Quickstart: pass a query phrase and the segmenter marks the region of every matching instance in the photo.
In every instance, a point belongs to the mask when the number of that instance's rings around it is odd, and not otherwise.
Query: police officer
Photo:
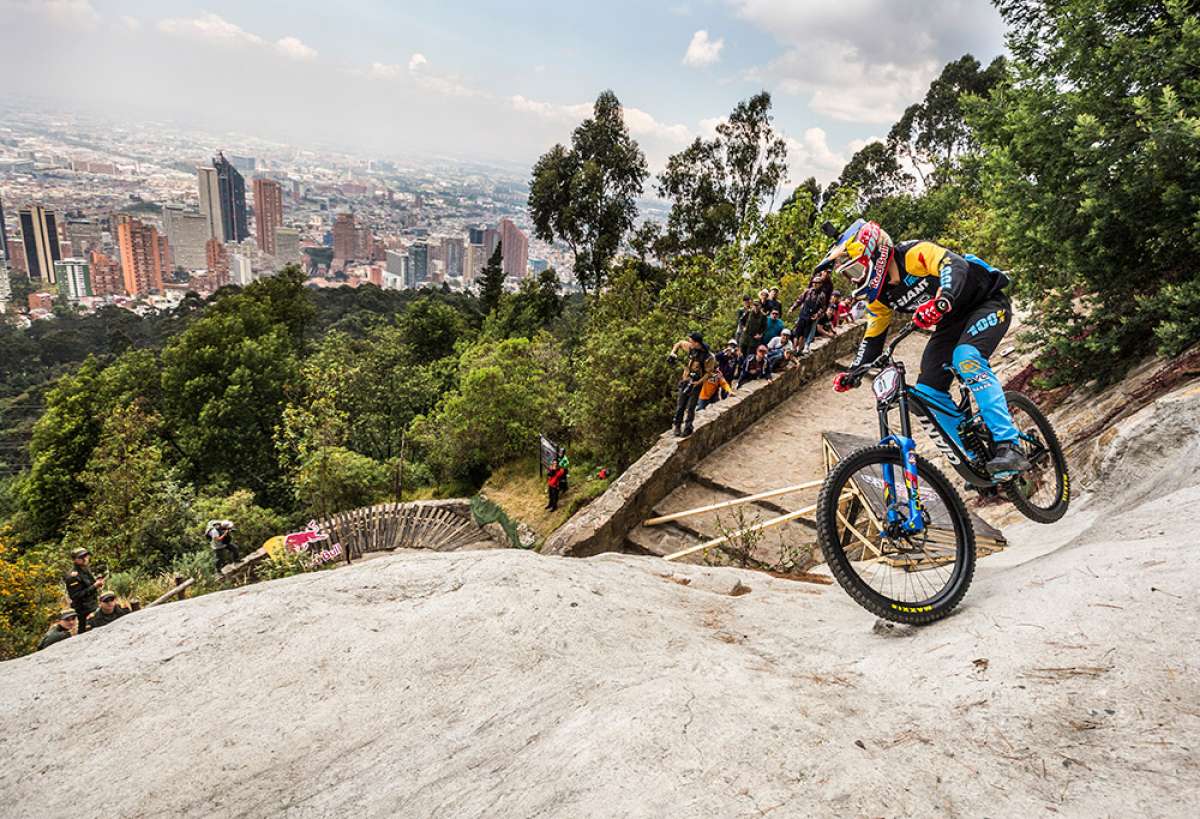
[[[115,592],[105,591],[99,597],[99,608],[92,612],[88,621],[88,629],[94,629],[108,624],[130,612],[130,610],[117,604]]]
[[[78,619],[75,611],[71,609],[65,609],[60,612],[57,619],[43,637],[38,645],[38,650],[42,650],[48,646],[72,636]]]
[[[95,577],[90,569],[90,552],[85,548],[77,548],[71,552],[74,568],[64,576],[64,580],[71,607],[77,615],[79,633],[86,631],[88,615],[97,608],[99,590],[104,586],[104,577]]]

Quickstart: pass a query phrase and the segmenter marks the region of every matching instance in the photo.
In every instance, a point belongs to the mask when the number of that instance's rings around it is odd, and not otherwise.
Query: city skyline
[[[313,0],[286,4],[131,0],[0,0],[9,23],[0,34],[0,72],[18,73],[50,51],[62,56],[44,66],[47,101],[103,109],[138,107],[148,115],[204,121],[221,130],[251,131],[267,138],[323,141],[384,157],[416,152],[528,164],[555,142],[566,140],[601,89],[612,88],[626,107],[626,121],[654,168],[696,136],[707,135],[737,102],[764,88],[774,94],[776,122],[788,141],[792,183],[811,174],[830,182],[857,147],[885,133],[904,107],[919,98],[942,64],[970,51],[984,63],[1003,51],[1001,22],[987,0],[923,0],[917,4],[889,4],[880,0],[850,0],[835,7],[782,0],[731,0],[666,4],[655,7],[626,2],[607,4],[602,15],[584,4],[536,2],[490,4],[346,2],[335,15]],[[87,48],[61,49],[62,41],[87,43]],[[229,92],[236,87],[272,93]]]

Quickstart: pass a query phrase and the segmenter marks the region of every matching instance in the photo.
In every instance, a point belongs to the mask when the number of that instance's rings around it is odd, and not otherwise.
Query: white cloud
[[[366,75],[373,79],[394,79],[401,76],[404,71],[402,66],[395,64],[388,64],[377,62],[373,62],[366,71]]]
[[[788,149],[789,177],[795,184],[811,175],[822,181],[828,181],[839,175],[847,160],[843,155],[831,149],[829,145],[826,132],[818,127],[810,127],[804,131],[801,139],[785,136],[785,143]]]
[[[277,52],[291,59],[306,61],[312,60],[316,58],[318,53],[315,49],[307,45],[297,38],[292,36],[286,36],[276,41],[275,45]]]
[[[911,0],[903,4],[881,0],[840,0],[835,4],[795,2],[791,0],[728,0],[742,19],[773,36],[783,48],[780,54],[745,74],[744,78],[793,95],[807,97],[813,111],[841,121],[878,125],[894,123],[906,106],[922,97],[928,85],[945,63],[970,51],[984,63],[1002,51],[1003,24],[991,4],[970,0]]]
[[[9,12],[19,12],[41,14],[54,24],[67,27],[94,28],[101,19],[91,0],[0,0],[0,15]]]
[[[706,30],[699,30],[694,33],[682,60],[683,65],[694,67],[701,67],[713,64],[719,60],[724,44],[723,38],[712,40]]]
[[[660,122],[652,115],[638,108],[623,106],[623,114],[625,123],[632,137],[653,138],[674,144],[682,144],[691,140],[693,135],[689,128],[682,124],[669,124]],[[509,97],[509,103],[514,110],[537,115],[546,119],[567,123],[577,123],[593,114],[593,105],[589,103],[557,104],[529,99],[520,95]]]
[[[141,30],[143,26],[141,20],[131,16],[126,15],[121,17],[120,20],[121,25],[127,30],[131,32],[137,32]]]
[[[213,13],[207,13],[195,18],[170,18],[162,20],[158,23],[158,29],[167,34],[221,45],[238,47],[263,45],[265,41],[259,36],[246,31],[237,25]]]
[[[428,60],[422,53],[414,53],[410,58],[408,65],[408,70],[411,72],[415,72],[423,66],[428,64]]]

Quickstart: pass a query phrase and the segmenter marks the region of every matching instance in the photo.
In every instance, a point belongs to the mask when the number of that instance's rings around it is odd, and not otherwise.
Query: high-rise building
[[[230,268],[229,255],[224,244],[216,238],[211,238],[206,245],[206,268],[209,275],[218,278],[224,277],[228,279]]]
[[[484,245],[484,229],[480,228],[472,227],[468,229],[468,244]]]
[[[246,210],[245,187],[244,180],[240,172],[220,152],[213,160],[213,166],[216,171],[224,238],[228,242],[240,242],[249,237]]]
[[[27,263],[23,240],[19,239],[10,239],[9,244],[10,253],[9,264],[13,271],[23,273],[27,273],[26,267]]]
[[[412,282],[412,268],[410,256],[407,251],[389,250],[386,253],[386,266],[387,272],[398,279],[402,288],[409,289],[416,285]]]
[[[549,263],[547,260],[539,258],[533,258],[529,260],[529,268],[531,273],[535,275],[545,271],[549,268]]]
[[[181,205],[165,205],[162,210],[163,231],[171,247],[173,265],[190,271],[204,269],[206,265],[206,244],[211,235],[207,219],[203,214],[185,211]]]
[[[208,226],[208,238],[216,238],[225,241],[221,208],[220,186],[216,169],[211,167],[202,166],[197,168],[200,209],[200,215],[206,219]]]
[[[10,256],[7,233],[7,226],[2,197],[0,200],[0,267],[4,267]]]
[[[131,296],[163,291],[164,263],[162,256],[163,246],[157,229],[152,225],[146,225],[137,219],[122,215],[117,220],[117,235],[125,292]]]
[[[69,258],[60,260],[54,263],[56,281],[60,295],[67,301],[71,303],[77,303],[82,299],[93,295],[89,265],[83,258]]]
[[[442,240],[441,247],[441,253],[446,277],[459,277],[463,276],[464,252],[463,238],[453,238],[447,237]]]
[[[358,233],[355,224],[354,215],[350,213],[341,213],[336,215],[333,226],[333,258],[345,261],[356,258],[356,250]]]
[[[256,230],[256,238],[258,246],[263,252],[273,256],[277,255],[276,244],[276,230],[283,225],[283,213],[282,190],[278,182],[264,178],[258,178],[253,181],[254,199],[254,210]]]
[[[465,254],[463,276],[465,285],[471,285],[476,281],[487,260],[483,244],[472,243],[467,246]]]
[[[89,267],[92,293],[96,296],[115,296],[124,294],[124,284],[120,266],[114,259],[97,250],[93,250],[89,255]]]
[[[84,218],[67,218],[65,227],[66,237],[70,241],[74,256],[80,258],[85,257],[92,249],[100,249],[103,244],[103,232],[101,224],[96,220]]]
[[[501,220],[499,229],[500,237],[503,247],[503,269],[506,275],[515,279],[522,279],[527,275],[528,257],[528,240],[524,233],[510,220],[506,218]]]
[[[239,253],[229,254],[229,269],[226,281],[217,281],[217,287],[223,286],[229,282],[243,287],[253,282],[255,278],[252,268],[251,259]]]
[[[274,232],[275,236],[275,252],[276,268],[281,267],[286,264],[292,264],[299,263],[301,252],[299,231],[293,228],[277,227]]]
[[[496,247],[500,240],[500,234],[497,229],[488,227],[483,232],[483,242],[486,258],[489,259],[494,252]]]
[[[238,170],[244,173],[253,173],[257,168],[257,161],[255,157],[245,157],[231,154],[229,158],[231,164]]]
[[[55,214],[40,206],[32,205],[19,211],[19,215],[26,265],[26,270],[31,281],[42,281],[49,285],[55,283],[53,263],[61,258]]]
[[[409,250],[412,281],[415,286],[425,282],[429,280],[429,245],[424,242],[413,243]]]

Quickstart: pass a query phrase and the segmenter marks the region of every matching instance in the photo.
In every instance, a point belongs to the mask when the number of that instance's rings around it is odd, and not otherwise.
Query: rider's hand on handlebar
[[[937,300],[932,299],[918,306],[915,312],[913,322],[915,325],[923,329],[928,329],[938,324],[944,316],[943,310],[939,309],[940,306]]]
[[[833,380],[833,389],[837,392],[845,392],[858,386],[860,379],[851,377],[850,372],[843,372],[837,374]]]

